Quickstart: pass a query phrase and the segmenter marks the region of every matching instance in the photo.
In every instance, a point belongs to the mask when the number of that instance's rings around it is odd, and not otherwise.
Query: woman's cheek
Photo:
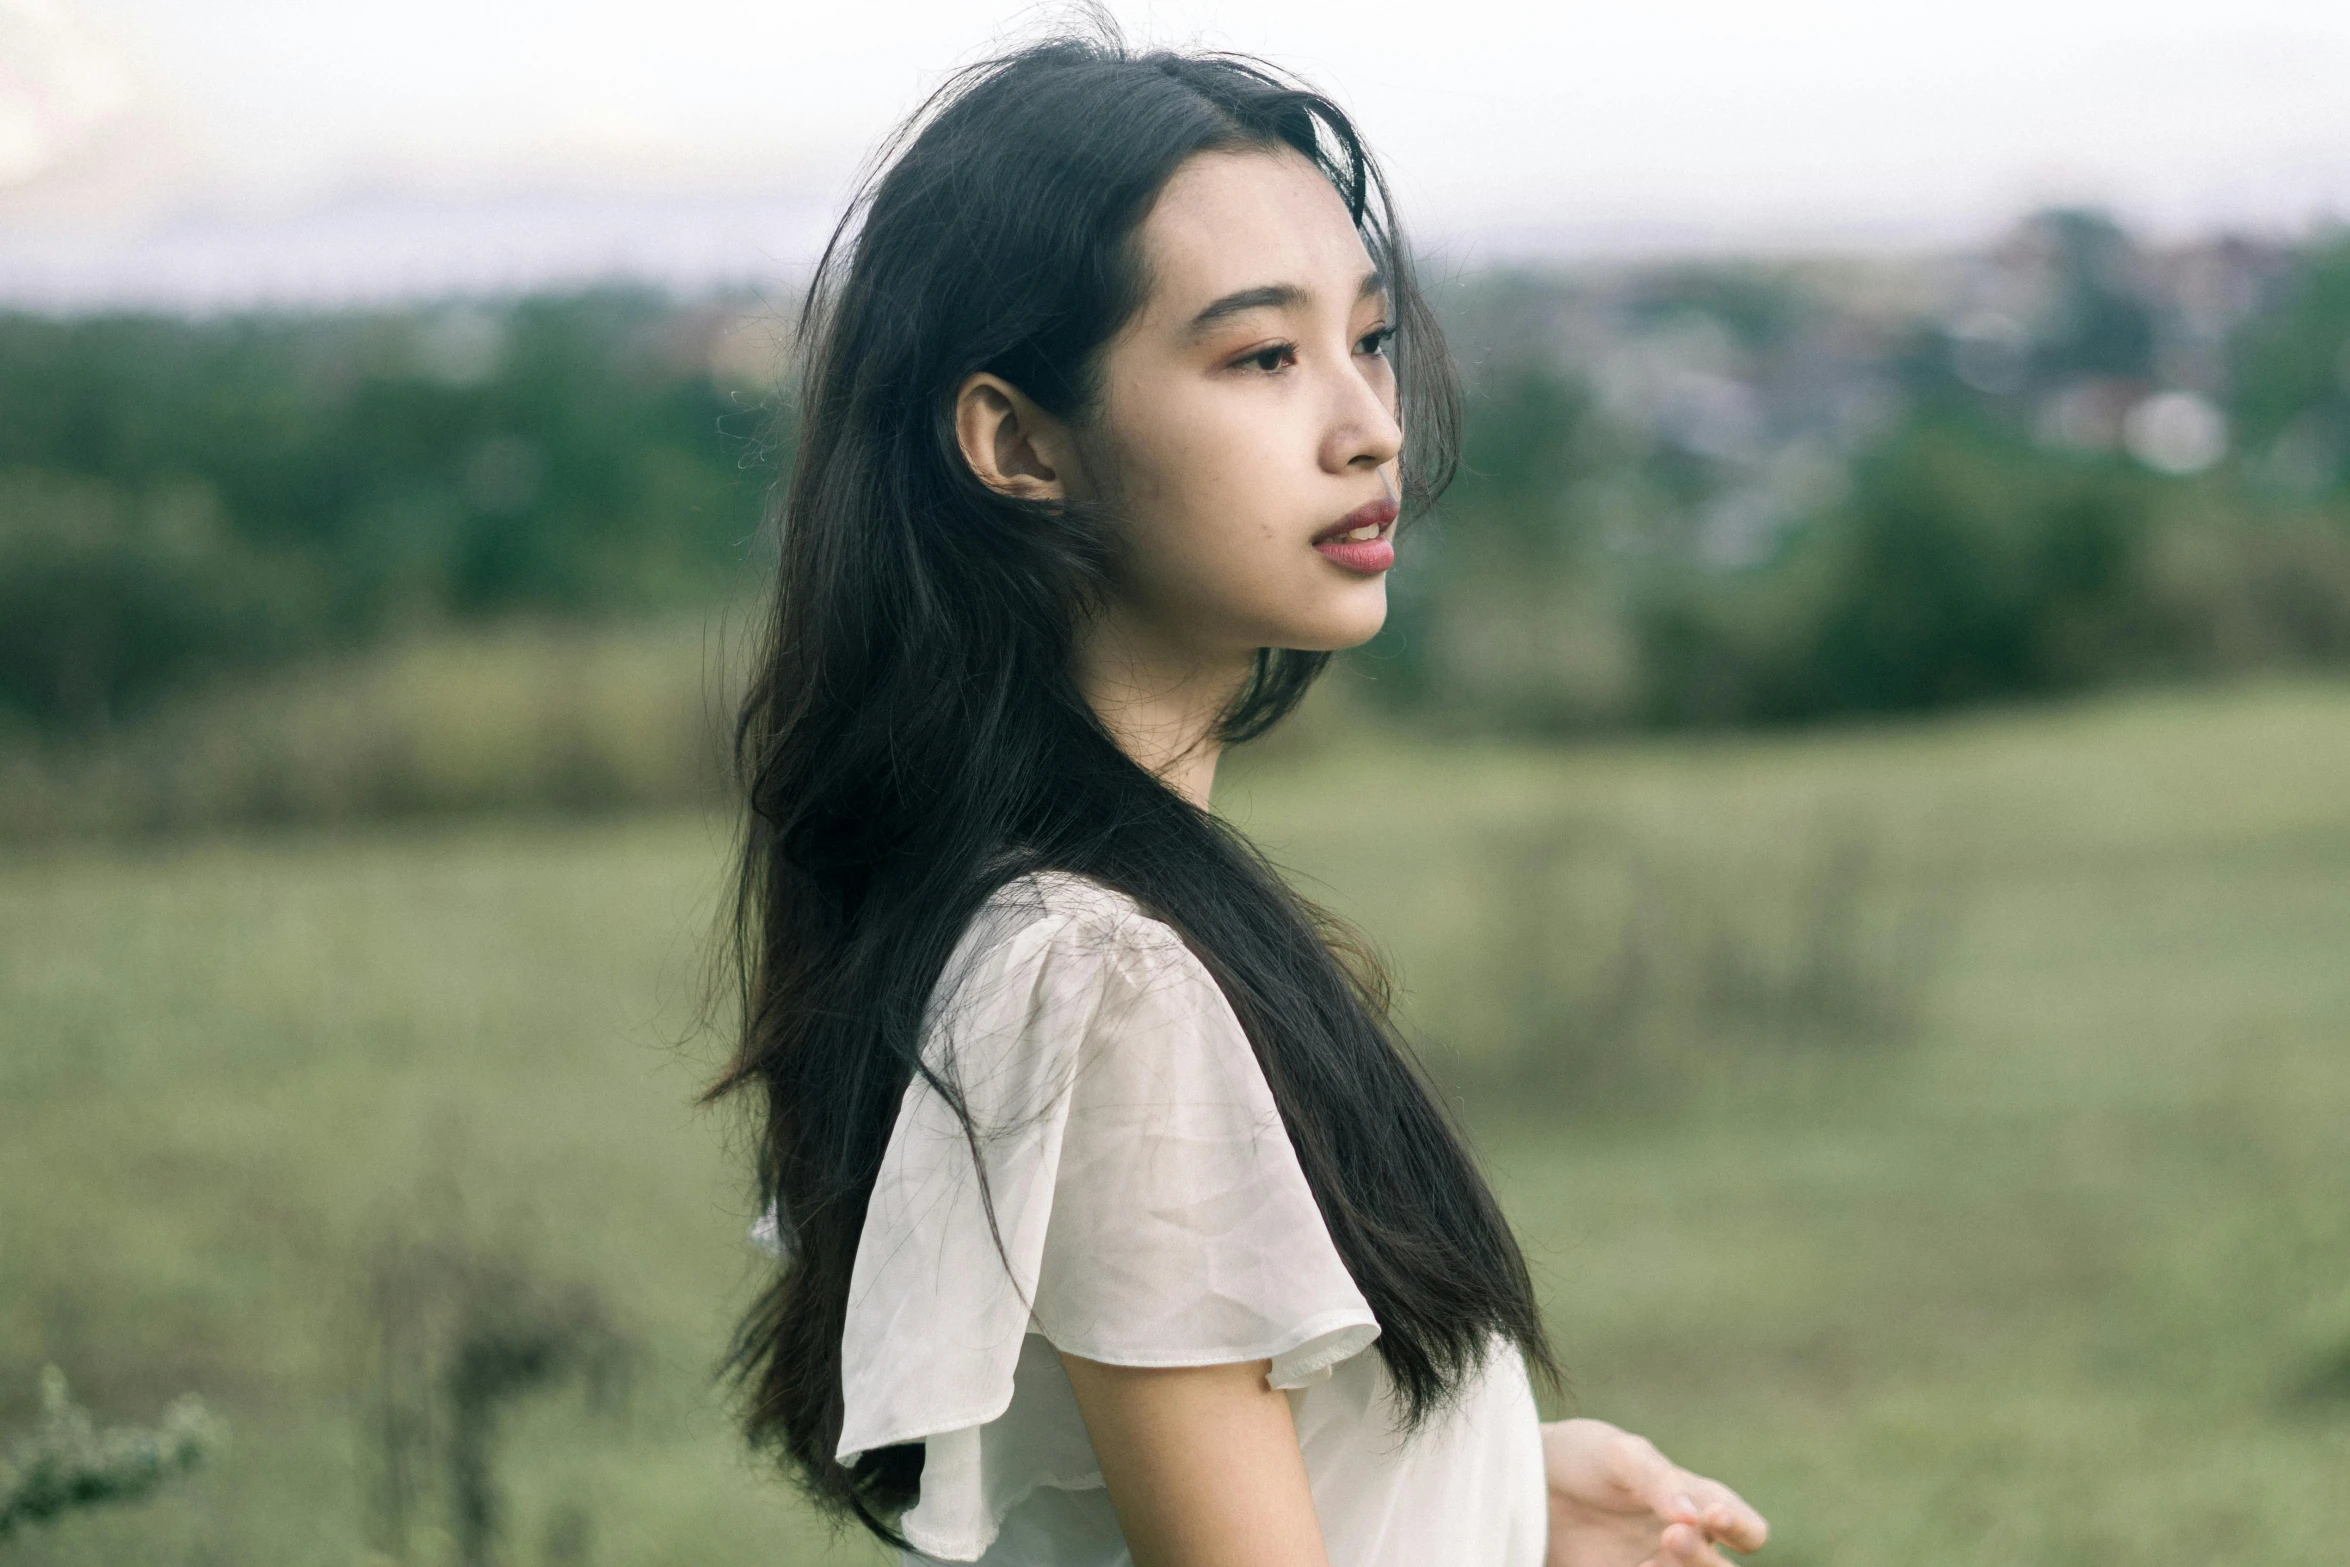
[[[1299,591],[1317,580],[1307,542],[1317,522],[1314,449],[1291,428],[1295,415],[1269,387],[1210,387],[1197,397],[1166,400],[1152,425],[1127,432],[1117,443],[1122,484],[1134,530],[1136,585],[1163,609],[1221,619],[1295,615]]]

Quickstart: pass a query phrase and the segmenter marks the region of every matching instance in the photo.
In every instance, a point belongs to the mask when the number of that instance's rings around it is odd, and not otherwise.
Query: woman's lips
[[[1328,559],[1346,569],[1365,575],[1375,575],[1392,568],[1395,553],[1388,535],[1400,509],[1394,500],[1384,498],[1362,505],[1312,540],[1313,547]]]

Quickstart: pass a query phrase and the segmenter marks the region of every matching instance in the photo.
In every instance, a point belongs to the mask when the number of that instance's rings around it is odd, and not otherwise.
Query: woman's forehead
[[[1243,291],[1277,288],[1298,291],[1313,302],[1345,310],[1354,304],[1372,264],[1343,199],[1319,169],[1293,150],[1198,153],[1175,171],[1143,223],[1139,237],[1153,287],[1147,314],[1163,324],[1182,329],[1206,306]]]

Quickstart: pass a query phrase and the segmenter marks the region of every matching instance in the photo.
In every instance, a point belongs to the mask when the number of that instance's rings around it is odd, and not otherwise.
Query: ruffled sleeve
[[[908,1541],[930,1556],[969,1561],[987,1550],[1005,1513],[1039,1484],[1078,1490],[1103,1483],[1055,1349],[1116,1365],[1175,1366],[1269,1359],[1271,1387],[1304,1386],[1374,1341],[1378,1325],[1332,1244],[1248,1040],[1213,978],[1173,931],[1113,892],[1071,876],[1017,882],[977,920],[942,980],[924,1049],[961,1091],[978,1133],[970,1138],[945,1100],[920,1077],[906,1090],[876,1183],[855,1260],[844,1336],[842,1461],[892,1443],[926,1443],[920,1499],[900,1522]],[[988,1172],[984,1203],[973,1154]]]

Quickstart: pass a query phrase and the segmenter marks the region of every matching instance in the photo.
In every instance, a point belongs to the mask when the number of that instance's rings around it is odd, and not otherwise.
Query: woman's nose
[[[1350,362],[1340,376],[1341,384],[1325,446],[1326,464],[1334,471],[1359,466],[1383,467],[1400,455],[1402,440],[1400,426],[1390,401],[1391,375],[1384,388]]]

